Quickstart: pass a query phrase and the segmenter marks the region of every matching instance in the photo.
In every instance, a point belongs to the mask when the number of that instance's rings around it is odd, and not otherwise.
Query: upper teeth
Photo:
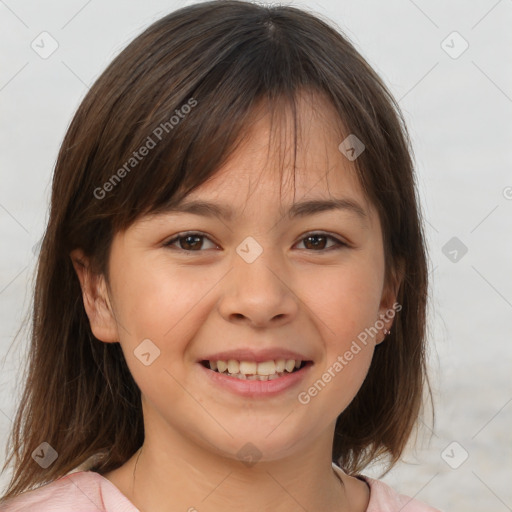
[[[257,375],[266,376],[286,371],[291,373],[295,368],[299,368],[302,362],[301,360],[287,359],[276,359],[257,363],[253,361],[221,360],[215,361],[211,360],[209,361],[210,369],[215,370],[221,373],[226,371],[231,374]]]

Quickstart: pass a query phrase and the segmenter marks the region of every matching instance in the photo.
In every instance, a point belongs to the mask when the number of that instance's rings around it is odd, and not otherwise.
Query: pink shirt
[[[91,471],[76,471],[68,474],[48,484],[15,497],[0,506],[0,512],[140,512],[121,492],[115,485],[98,473]],[[370,487],[370,498],[367,512],[440,512],[416,500],[397,493],[384,482],[367,477],[363,477]],[[341,472],[340,468],[333,463],[334,470]]]

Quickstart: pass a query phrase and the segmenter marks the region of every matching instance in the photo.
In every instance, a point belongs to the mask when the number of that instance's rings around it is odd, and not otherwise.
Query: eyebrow
[[[354,214],[364,221],[368,221],[368,215],[364,208],[355,201],[347,198],[333,198],[329,199],[324,199],[310,200],[293,203],[288,210],[288,216],[291,218],[302,218],[311,215],[333,210],[346,211]],[[209,217],[217,217],[228,221],[233,218],[233,210],[229,206],[201,200],[192,200],[183,202],[165,209],[165,213],[186,213]]]

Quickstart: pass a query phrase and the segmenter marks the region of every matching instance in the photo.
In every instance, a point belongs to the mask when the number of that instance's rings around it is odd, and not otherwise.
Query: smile
[[[231,359],[229,360],[216,360],[202,361],[201,363],[204,367],[221,374],[234,378],[245,380],[257,380],[262,381],[273,380],[295,372],[301,369],[307,362],[293,359],[278,359],[259,362],[251,361],[239,361]]]
[[[224,390],[239,396],[246,398],[258,399],[269,398],[285,392],[304,387],[304,381],[307,377],[313,365],[313,361],[306,361],[294,359],[282,359],[259,361],[236,360],[232,359],[224,360],[208,360],[198,361],[197,367],[201,370],[200,374],[208,386]]]

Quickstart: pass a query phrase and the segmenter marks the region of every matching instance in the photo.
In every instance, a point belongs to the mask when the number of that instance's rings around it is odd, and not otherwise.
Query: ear
[[[396,268],[392,270],[390,278],[384,288],[378,312],[379,318],[378,318],[384,325],[376,339],[376,344],[382,343],[386,337],[384,330],[390,331],[393,324],[396,313],[400,310],[402,306],[398,304],[396,300],[404,275],[404,266],[402,260],[396,264]]]
[[[95,274],[91,270],[89,259],[86,257],[81,249],[74,249],[70,254],[73,265],[80,282],[85,310],[90,322],[91,329],[95,337],[104,342],[111,343],[119,341],[117,326],[106,284],[104,276]]]

